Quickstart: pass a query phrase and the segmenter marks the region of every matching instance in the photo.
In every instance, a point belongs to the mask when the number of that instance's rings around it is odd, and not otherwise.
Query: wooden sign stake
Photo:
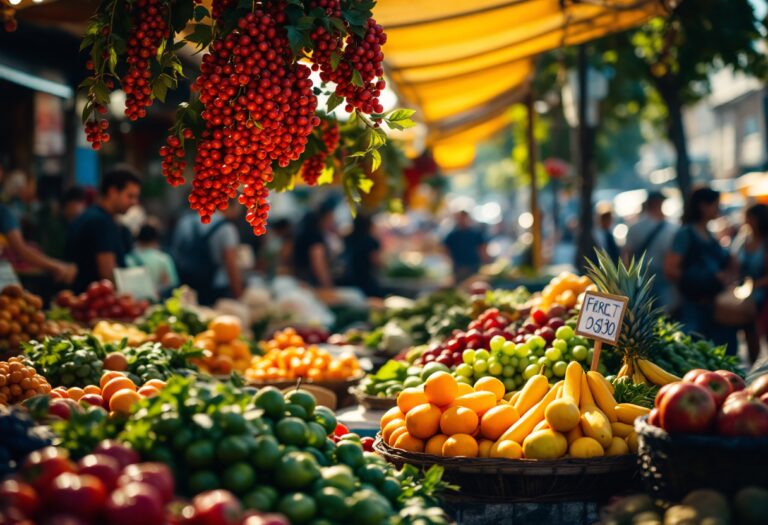
[[[602,340],[595,340],[594,345],[593,352],[593,356],[590,369],[592,371],[596,371],[599,364],[600,354],[602,347]]]

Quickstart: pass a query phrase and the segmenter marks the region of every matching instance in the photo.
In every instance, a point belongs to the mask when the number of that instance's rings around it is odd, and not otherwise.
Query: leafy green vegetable
[[[153,333],[160,325],[169,325],[172,331],[183,334],[196,335],[206,330],[207,326],[199,317],[196,313],[183,307],[181,299],[182,289],[178,289],[173,292],[172,297],[153,308],[139,326],[139,328],[148,333]]]
[[[656,395],[658,393],[659,387],[647,384],[635,384],[628,378],[621,378],[613,381],[614,389],[614,397],[617,403],[631,403],[649,408],[653,408]]]
[[[67,336],[47,337],[41,342],[33,341],[22,345],[25,354],[33,363],[38,372],[44,376],[54,386],[77,387],[83,387],[90,384],[98,384],[103,370],[102,361],[109,351],[104,346],[93,334],[83,336]]]

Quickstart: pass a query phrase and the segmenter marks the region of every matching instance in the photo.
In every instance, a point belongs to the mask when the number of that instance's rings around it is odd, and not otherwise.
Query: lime
[[[264,410],[265,413],[270,417],[274,419],[282,417],[285,410],[285,400],[282,393],[277,388],[271,387],[265,387],[258,392],[254,397],[253,401],[256,406]]]
[[[172,438],[172,445],[174,449],[178,451],[182,451],[186,449],[192,441],[194,437],[192,431],[188,428],[180,428],[175,434]]]
[[[229,466],[223,473],[222,476],[223,487],[228,490],[238,495],[246,493],[253,487],[255,480],[255,473],[253,469],[249,464],[243,462],[239,462]]]
[[[255,439],[255,445],[252,451],[252,462],[257,468],[265,470],[272,470],[278,462],[281,456],[280,446],[276,438],[270,435],[264,436],[260,436]]]
[[[358,444],[350,441],[340,441],[337,446],[336,453],[338,461],[354,469],[356,469],[363,465],[364,461],[363,450]]]
[[[199,468],[204,468],[213,465],[215,453],[214,446],[210,441],[204,440],[200,440],[192,443],[186,448],[185,457],[187,464],[192,467]]]
[[[277,502],[276,510],[286,516],[292,524],[302,524],[307,523],[314,518],[317,511],[317,506],[314,500],[310,496],[300,493],[291,493],[284,496]]]
[[[308,431],[307,436],[307,445],[319,449],[324,445],[327,435],[324,427],[320,424],[312,421],[307,424]]]
[[[163,463],[171,465],[175,462],[175,456],[171,450],[166,446],[155,444],[152,449],[148,453],[148,458],[152,461]]]
[[[249,453],[249,446],[248,442],[244,437],[238,436],[228,436],[222,439],[217,448],[217,459],[225,464],[229,464],[246,459]]]
[[[378,486],[383,481],[386,476],[386,471],[382,466],[371,464],[366,464],[359,468],[356,472],[361,482],[369,483]]]
[[[364,458],[365,464],[374,464],[382,466],[382,467],[386,467],[387,463],[382,457],[377,454],[373,452],[363,451]]]
[[[219,413],[219,424],[221,429],[228,435],[237,435],[245,433],[247,430],[246,418],[240,413],[232,411]]]
[[[303,451],[307,453],[312,455],[315,459],[319,466],[330,466],[331,462],[321,451],[313,447],[309,446],[305,447]]]
[[[273,509],[278,500],[279,494],[272,486],[261,485],[255,487],[242,498],[242,502],[245,508],[259,510],[257,511],[267,512]]]
[[[356,480],[351,469],[345,465],[335,465],[321,469],[321,475],[324,482],[325,486],[336,488],[345,493],[351,493],[355,488],[356,484]]]
[[[314,494],[315,501],[322,515],[332,520],[343,520],[347,515],[349,510],[346,504],[346,495],[339,489],[332,487],[326,487]]]
[[[304,407],[300,405],[292,403],[288,403],[285,408],[285,415],[299,418],[306,421],[309,417]]]
[[[348,501],[350,505],[350,514],[356,517],[355,524],[368,525],[378,525],[384,522],[393,512],[391,504],[384,498],[377,493],[369,490],[361,490],[354,494]]]
[[[314,413],[315,422],[319,423],[324,427],[326,435],[332,434],[335,430],[337,424],[337,420],[335,414],[330,408],[323,406],[317,406]]]
[[[154,428],[157,433],[164,436],[173,436],[182,428],[182,424],[177,414],[173,413],[167,413],[162,415],[155,425]]]
[[[278,422],[275,426],[275,435],[281,443],[289,445],[304,446],[307,442],[309,432],[307,424],[301,419],[296,417],[286,417]]]
[[[312,484],[316,479],[320,477],[320,469],[314,457],[310,454],[302,452],[291,452],[282,456],[275,469],[275,479],[279,487],[291,490],[299,490]]]
[[[206,470],[199,470],[191,475],[188,482],[190,492],[196,494],[198,493],[216,489],[221,487],[221,482],[214,472]]]
[[[339,437],[339,441],[351,441],[358,444],[361,444],[360,436],[358,434],[354,433],[348,433],[344,434]]]
[[[288,393],[285,397],[287,403],[292,404],[296,404],[304,408],[308,416],[313,416],[316,406],[316,401],[313,395],[305,391],[295,390]]]
[[[379,492],[387,498],[391,502],[396,502],[398,499],[402,491],[401,484],[396,478],[388,476],[378,485]]]

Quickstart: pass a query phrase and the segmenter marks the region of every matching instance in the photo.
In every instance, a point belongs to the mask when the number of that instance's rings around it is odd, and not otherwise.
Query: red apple
[[[658,408],[653,408],[649,414],[648,421],[649,424],[658,427],[662,426],[661,425],[660,416],[660,412]]]
[[[661,387],[657,393],[655,398],[654,403],[655,408],[659,408],[663,399],[666,394],[677,382],[673,383],[669,383]]]
[[[55,477],[63,473],[71,473],[75,472],[75,466],[69,459],[68,453],[65,449],[61,449],[51,446],[33,452],[26,458],[22,471],[26,480],[35,488],[40,492],[45,492]]]
[[[706,433],[711,427],[715,418],[717,408],[713,397],[706,388],[690,383],[681,382],[675,384],[664,396],[660,408],[660,412],[662,428],[671,433]]]
[[[268,513],[266,514],[253,514],[246,517],[242,524],[243,525],[290,525],[290,524],[285,517],[279,514]]]
[[[174,483],[173,474],[167,466],[161,463],[142,463],[138,464],[130,465],[124,469],[122,474],[118,480],[118,485],[121,486],[134,482],[144,483],[154,488],[164,503],[168,503],[173,499],[174,493]]]
[[[48,501],[53,508],[59,511],[88,519],[92,518],[103,509],[107,496],[106,488],[100,479],[94,476],[87,474],[78,475],[73,473],[62,473],[53,480],[48,495]]]
[[[745,383],[743,379],[739,375],[734,373],[730,371],[722,370],[717,370],[716,372],[727,379],[731,385],[734,392],[742,390],[745,388]]]
[[[760,397],[768,391],[768,373],[760,376],[751,383],[748,389],[755,397]]]
[[[80,459],[78,463],[79,473],[92,475],[100,479],[104,484],[108,491],[112,491],[117,485],[117,481],[120,476],[121,470],[119,462],[113,457],[102,454],[89,454]]]
[[[693,383],[697,377],[701,374],[709,372],[708,370],[702,369],[692,369],[683,376],[682,381],[687,382]]]
[[[154,488],[142,483],[130,483],[115,490],[109,497],[106,508],[106,522],[112,525],[163,525],[165,521],[165,515],[161,499]]]
[[[8,479],[0,483],[0,506],[7,508],[14,508],[20,510],[26,517],[34,517],[38,510],[40,505],[40,499],[37,493],[31,485],[14,479]]]
[[[80,398],[79,402],[98,407],[104,408],[104,401],[101,395],[89,393],[84,395]]]
[[[715,372],[707,372],[700,374],[695,378],[694,383],[707,389],[711,394],[717,406],[721,406],[732,391],[731,383],[723,376]]]
[[[200,525],[236,525],[240,523],[242,512],[242,506],[233,494],[225,490],[212,490],[198,495],[193,499],[193,503],[197,520]]]
[[[748,401],[754,398],[748,390],[741,390],[731,393],[726,399],[724,405],[726,405],[734,402],[743,401]]]
[[[49,407],[49,414],[68,421],[71,416],[72,411],[71,406],[67,399],[61,399],[55,398],[51,400]]]
[[[768,436],[768,406],[758,401],[739,401],[726,404],[721,410],[718,416],[717,427],[719,435],[731,437],[764,437]]]
[[[130,448],[115,441],[109,440],[101,441],[94,450],[94,453],[107,455],[117,460],[121,468],[124,468],[129,465],[140,462],[140,457],[136,452]]]

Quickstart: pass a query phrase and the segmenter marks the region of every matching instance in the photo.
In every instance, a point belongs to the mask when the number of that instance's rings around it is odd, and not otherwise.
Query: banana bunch
[[[627,357],[617,375],[617,378],[629,378],[635,384],[651,384],[661,386],[674,382],[680,381],[681,378],[670,373],[651,361],[637,357]]]

